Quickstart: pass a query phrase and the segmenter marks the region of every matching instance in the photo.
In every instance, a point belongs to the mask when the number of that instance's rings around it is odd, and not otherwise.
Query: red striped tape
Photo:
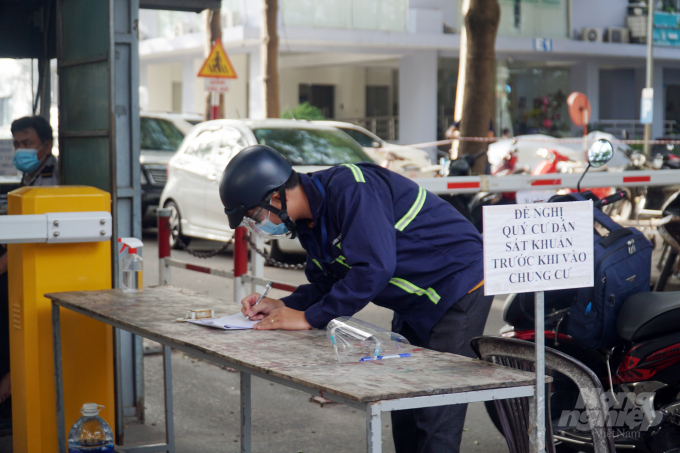
[[[646,182],[651,182],[651,176],[632,176],[628,177],[624,177],[623,179],[623,183],[627,183]]]
[[[531,185],[534,186],[538,186],[557,185],[561,185],[561,179],[546,179],[544,180],[537,180],[532,182]]]
[[[191,264],[187,264],[186,263],[185,268],[189,270],[210,274],[211,272],[210,268],[195,265]]]
[[[447,189],[473,189],[480,188],[480,182],[460,182],[456,183],[452,182],[448,182],[450,183],[447,183]]]
[[[285,284],[273,282],[272,284],[272,288],[290,292],[294,292],[297,288],[296,286],[293,286]]]

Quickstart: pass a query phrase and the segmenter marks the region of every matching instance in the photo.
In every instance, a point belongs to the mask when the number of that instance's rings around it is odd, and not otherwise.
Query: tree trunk
[[[470,6],[465,18],[467,41],[466,67],[460,135],[464,137],[487,137],[489,130],[490,122],[494,116],[495,42],[500,16],[500,8],[497,0],[470,0]],[[483,142],[461,142],[459,149],[461,153],[475,154],[486,149],[488,144]],[[473,169],[475,173],[484,174],[487,159],[483,156],[478,159]]]
[[[205,52],[205,57],[207,58],[211,50],[217,39],[221,40],[222,36],[221,21],[221,9],[211,9],[207,11],[207,25],[206,23],[207,39]],[[211,93],[207,91],[206,99],[205,116],[206,120],[211,119],[211,115],[212,111],[211,106]],[[219,117],[224,119],[224,95],[219,92]]]
[[[265,118],[280,118],[279,85],[278,62],[279,41],[277,27],[278,0],[262,0],[262,6],[261,47],[260,51],[261,55],[261,67],[263,74],[263,99],[265,103]]]

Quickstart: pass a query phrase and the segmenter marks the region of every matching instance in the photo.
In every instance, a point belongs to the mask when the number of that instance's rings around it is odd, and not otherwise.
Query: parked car
[[[315,123],[323,124],[338,128],[349,135],[362,146],[364,150],[377,164],[411,178],[418,177],[428,177],[435,176],[435,171],[428,169],[432,164],[427,152],[416,148],[388,143],[373,133],[362,127],[351,123],[335,121],[315,121]]]
[[[247,146],[261,144],[270,146],[278,151],[292,163],[295,170],[304,173],[321,170],[337,164],[366,162],[372,161],[357,143],[344,133],[330,126],[302,121],[274,119],[261,120],[218,120],[208,121],[195,126],[183,141],[177,152],[169,161],[167,182],[161,196],[160,205],[169,208],[173,211],[170,221],[172,230],[171,245],[176,247],[179,239],[187,245],[192,237],[225,242],[232,238],[234,232],[229,227],[219,195],[218,189],[222,173],[231,158]],[[298,240],[285,239],[268,243],[269,252],[274,259],[282,259],[286,254],[305,253]]]
[[[199,121],[202,117],[198,115],[170,113],[140,112],[140,151],[142,202],[142,217],[144,226],[152,226],[155,222],[155,211],[158,206],[161,194],[167,178],[167,165],[170,159],[179,147],[185,135],[189,133],[193,125],[190,121]]]

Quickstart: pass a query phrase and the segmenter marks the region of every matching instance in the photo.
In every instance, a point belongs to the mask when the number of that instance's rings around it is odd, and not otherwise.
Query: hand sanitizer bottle
[[[143,284],[143,262],[142,257],[137,254],[137,249],[143,247],[143,243],[139,239],[133,238],[119,238],[119,242],[123,244],[123,245],[120,251],[122,253],[125,248],[128,248],[128,255],[123,259],[122,268],[122,289],[126,292],[141,292]]]

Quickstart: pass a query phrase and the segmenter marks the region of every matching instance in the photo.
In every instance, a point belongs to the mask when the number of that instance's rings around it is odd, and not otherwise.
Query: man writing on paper
[[[323,327],[335,317],[354,315],[370,302],[394,310],[393,330],[405,336],[413,345],[474,357],[468,340],[483,333],[492,298],[483,296],[482,239],[472,224],[447,203],[394,172],[372,164],[342,165],[310,174],[297,174],[284,157],[271,147],[256,145],[244,149],[231,160],[224,171],[220,185],[220,195],[232,229],[243,224],[253,232],[269,238],[298,237],[308,254],[306,275],[310,283],[299,287],[293,294],[280,300],[265,298],[254,308],[258,295],[253,293],[242,301],[244,314],[259,322],[254,329],[275,329],[298,330]],[[466,410],[463,404],[392,412],[393,432],[397,452],[458,452]]]

